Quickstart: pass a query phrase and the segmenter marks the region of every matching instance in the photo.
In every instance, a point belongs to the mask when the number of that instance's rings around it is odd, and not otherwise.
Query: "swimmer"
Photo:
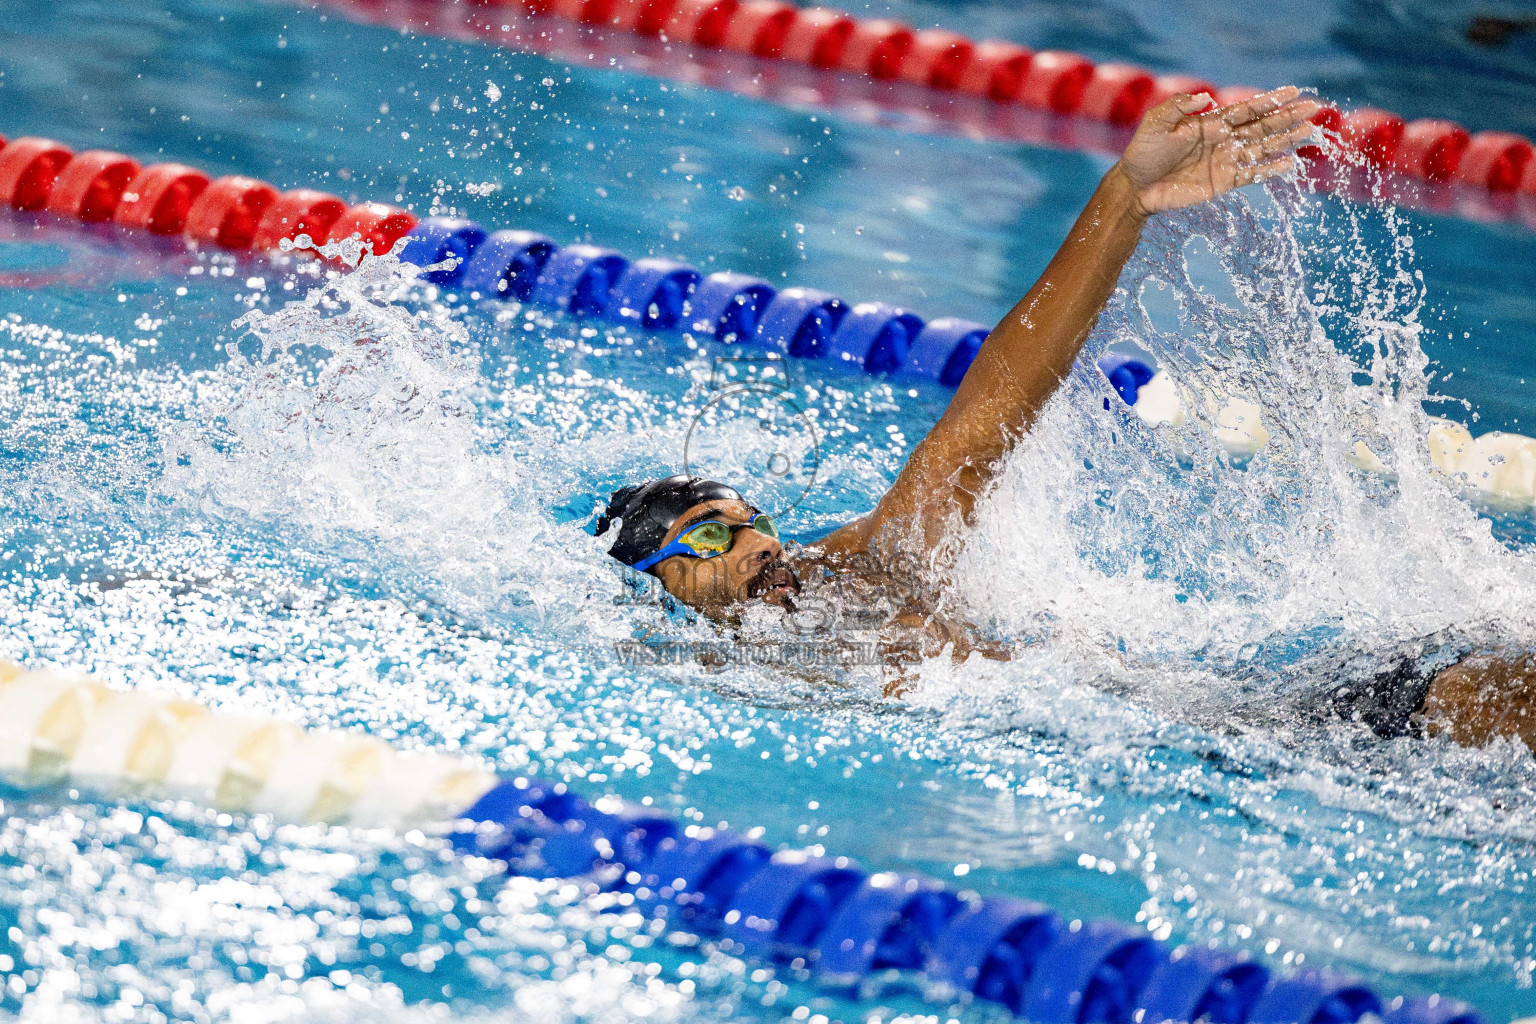
[[[1059,250],[1030,290],[990,333],[948,406],[872,511],[810,545],[790,560],[773,522],[733,487],[704,479],[677,476],[621,488],[596,524],[601,536],[620,523],[609,554],[634,569],[658,577],[670,595],[709,616],[724,619],[745,602],[761,601],[793,611],[803,578],[837,576],[855,563],[928,565],[958,526],[970,520],[975,502],[1018,437],[1027,432],[1071,369],[1152,215],[1212,200],[1233,189],[1285,174],[1295,166],[1294,148],[1314,137],[1310,119],[1322,106],[1290,86],[1213,110],[1208,97],[1177,93],[1148,112],[1118,162],[1107,172]],[[1518,735],[1536,748],[1536,718],[1523,712],[1536,706],[1536,670],[1529,659],[1490,655],[1466,659],[1424,683],[1400,686],[1414,700],[1409,714],[1378,716],[1385,722],[1426,714],[1458,742],[1480,742],[1495,734]],[[948,623],[912,600],[896,600],[888,621],[917,630],[922,639],[904,645],[908,656],[930,656],[950,643],[957,658],[979,647],[982,654],[1007,655],[977,640],[963,624]]]

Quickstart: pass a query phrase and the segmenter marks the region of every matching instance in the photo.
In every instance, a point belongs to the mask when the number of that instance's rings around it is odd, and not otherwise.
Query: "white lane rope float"
[[[1172,949],[1140,929],[1109,921],[1073,921],[1041,904],[955,891],[922,876],[867,872],[848,859],[810,850],[773,850],[745,834],[684,824],[665,812],[608,796],[588,801],[562,783],[526,777],[501,778],[473,760],[434,753],[406,753],[361,732],[308,730],[275,719],[218,713],[190,701],[110,688],[82,674],[0,661],[0,779],[27,788],[67,785],[100,796],[167,797],[276,820],[391,828],[433,827],[459,852],[504,863],[507,874],[577,879],[594,892],[618,888],[629,904],[702,935],[718,935],[724,949],[756,960],[810,964],[821,983],[845,989],[882,970],[921,972],[939,991],[999,1003],[1020,1017],[1049,1024],[1131,1020],[1144,1024],[1206,1019],[1227,1024],[1352,1024],[1373,1013],[1387,1024],[1484,1024],[1475,1010],[1451,998],[1383,998],[1357,979],[1318,971],[1274,973],[1237,951],[1191,946]]]
[[[1466,426],[1446,418],[1430,417],[1426,441],[1435,469],[1490,505],[1509,511],[1536,508],[1536,438],[1509,432],[1493,431],[1474,437]],[[1214,419],[1216,440],[1228,454],[1236,458],[1252,457],[1269,444],[1270,434],[1262,422],[1260,405],[1234,395],[1218,410]],[[1148,426],[1183,426],[1188,420],[1175,382],[1165,371],[1159,371],[1136,390],[1131,408]],[[1361,469],[1381,476],[1392,476],[1390,468],[1362,441],[1355,442],[1351,460]]]
[[[497,776],[469,759],[429,752],[403,752],[363,733],[307,730],[276,719],[218,713],[191,701],[113,690],[84,675],[49,669],[26,671],[14,662],[0,662],[0,776],[22,788],[66,784],[106,797],[128,792],[190,800],[225,811],[268,814],[280,821],[395,827],[452,820],[499,782]]]

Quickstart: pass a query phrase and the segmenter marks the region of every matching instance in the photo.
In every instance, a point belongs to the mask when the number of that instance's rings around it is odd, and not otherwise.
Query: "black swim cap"
[[[724,499],[745,500],[739,492],[728,485],[698,477],[678,475],[641,484],[626,486],[614,492],[606,509],[597,521],[595,532],[599,536],[607,532],[614,519],[623,519],[617,538],[608,553],[619,561],[632,566],[661,548],[663,539],[672,526],[688,509],[701,502]]]

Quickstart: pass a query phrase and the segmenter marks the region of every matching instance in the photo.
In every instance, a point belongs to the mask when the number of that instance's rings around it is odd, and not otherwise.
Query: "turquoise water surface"
[[[641,629],[711,645],[730,634],[635,600],[587,527],[600,497],[626,480],[677,471],[692,422],[716,400],[723,352],[702,341],[482,304],[400,279],[386,262],[330,283],[310,266],[232,260],[19,215],[0,220],[2,656],[83,667],[117,683],[535,770],[796,845],[1146,926],[1156,936],[1240,947],[1276,968],[1326,966],[1359,973],[1384,993],[1449,992],[1500,1021],[1536,1013],[1530,873],[1536,865],[1535,762],[1525,747],[1380,738],[1316,712],[1342,649],[1380,666],[1412,639],[1453,630],[1479,643],[1528,642],[1536,629],[1531,517],[1477,508],[1427,471],[1421,407],[1474,426],[1535,433],[1536,236],[1523,226],[1348,206],[1283,185],[1155,225],[1089,348],[1137,347],[1209,394],[1244,393],[1263,406],[1275,447],[1243,468],[1222,456],[1199,427],[1152,432],[1110,405],[1103,380],[1082,368],[1003,471],[955,563],[945,599],[1016,650],[1010,663],[927,661],[905,701],[880,697],[879,665],[825,678],[749,664],[639,666],[622,654]],[[834,107],[798,108],[638,74],[350,22],[325,9],[176,0],[151,11],[67,0],[8,11],[0,55],[0,129],[405,204],[607,245],[987,322],[998,319],[1050,258],[1110,157],[1045,146],[895,130]],[[894,990],[856,1001],[657,935],[554,884],[504,881],[421,835],[272,825],[182,805],[0,790],[0,1011],[33,1020],[893,1020],[903,1013],[985,1018]],[[1341,3],[1256,38],[1187,6],[1130,16],[1116,7],[893,4],[896,15],[1265,85],[1290,77],[1399,110],[1530,132],[1529,37],[1487,54],[1460,39],[1453,16]],[[783,371],[820,444],[815,481],[783,523],[802,542],[870,508],[949,399],[936,385],[748,353],[740,372]],[[722,423],[707,469],[745,485],[763,449],[731,432],[751,416]],[[1397,471],[1391,482],[1356,472],[1343,456],[1362,437]],[[766,643],[789,639],[780,621],[747,623]]]

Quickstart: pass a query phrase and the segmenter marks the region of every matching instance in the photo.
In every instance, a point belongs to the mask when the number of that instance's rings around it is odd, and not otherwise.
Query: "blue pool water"
[[[637,475],[675,470],[693,417],[714,396],[719,349],[458,298],[394,281],[387,264],[329,286],[311,274],[18,218],[0,221],[5,656],[85,667],[116,682],[460,752],[645,798],[696,821],[759,828],[772,845],[818,845],[865,861],[1141,924],[1157,935],[1246,949],[1273,966],[1351,970],[1388,992],[1445,992],[1476,1002],[1491,1021],[1536,1013],[1530,872],[1536,866],[1535,763],[1526,748],[1383,739],[1311,714],[1307,694],[1334,676],[1323,660],[1343,646],[1382,664],[1405,640],[1456,627],[1480,641],[1530,641],[1533,572],[1526,516],[1489,518],[1424,470],[1415,400],[1365,410],[1356,388],[1452,400],[1430,406],[1477,431],[1533,430],[1536,236],[1518,225],[1382,213],[1281,190],[1169,220],[1127,271],[1146,309],[1123,301],[1090,343],[1142,348],[1211,392],[1253,395],[1278,438],[1274,455],[1232,468],[1193,427],[1177,437],[1145,430],[1101,404],[1105,393],[1085,372],[1011,460],[954,571],[953,604],[1005,639],[1032,642],[1011,663],[926,663],[905,701],[881,699],[871,669],[829,681],[750,666],[633,666],[620,646],[642,628],[712,644],[723,637],[633,602],[596,541],[582,534],[598,495]],[[856,112],[804,108],[278,5],[172,2],[153,12],[67,1],[6,12],[0,126],[898,302],[925,314],[996,320],[1046,263],[1109,157],[867,124]],[[850,1000],[698,950],[536,882],[504,884],[418,835],[278,827],[172,804],[0,791],[0,1011],[36,1020],[893,1020],[903,1013],[983,1018],[903,992]],[[893,4],[890,10],[923,21],[1269,85],[1291,76],[1407,113],[1527,131],[1529,37],[1486,53],[1458,40],[1454,11],[1316,4],[1259,34],[1191,8]],[[869,508],[948,394],[928,385],[800,361],[790,367],[792,394],[814,414],[821,464],[807,497],[784,518],[803,541]],[[1400,471],[1396,485],[1354,474],[1340,455],[1357,436]],[[742,448],[724,445],[711,471],[739,474]],[[1381,356],[1374,379],[1333,354]],[[1182,250],[1190,275],[1160,265],[1161,252]],[[144,575],[120,590],[95,586],[104,575]]]

